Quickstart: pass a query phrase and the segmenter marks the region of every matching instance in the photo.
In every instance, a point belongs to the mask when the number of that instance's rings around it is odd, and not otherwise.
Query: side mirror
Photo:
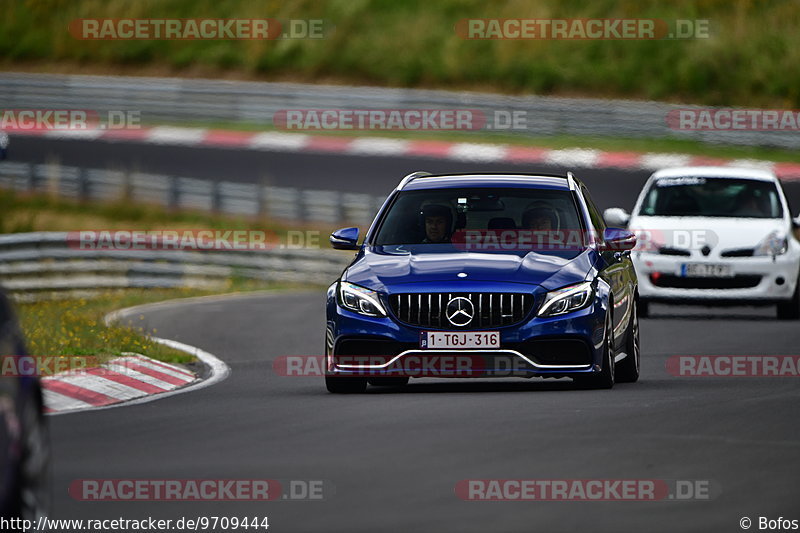
[[[349,227],[334,231],[330,236],[329,242],[334,249],[343,250],[356,250],[360,247],[358,245],[359,229],[356,227]]]
[[[605,243],[603,247],[604,250],[621,251],[628,251],[633,249],[636,245],[637,239],[634,233],[624,229],[616,228],[606,228],[603,235]]]
[[[607,225],[611,227],[627,227],[630,220],[630,214],[622,208],[615,208],[606,209],[603,214],[603,217]]]
[[[800,229],[800,215],[799,215],[793,219],[792,220],[792,224],[794,229]]]

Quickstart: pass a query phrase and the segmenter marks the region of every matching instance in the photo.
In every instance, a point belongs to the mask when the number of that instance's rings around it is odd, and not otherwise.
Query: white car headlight
[[[375,317],[383,317],[387,316],[386,312],[380,301],[378,293],[372,290],[349,283],[340,281],[338,289],[338,302],[341,307],[363,315]]]
[[[778,231],[773,231],[762,240],[756,247],[754,251],[754,256],[774,256],[786,253],[788,249],[788,239],[785,235],[781,235]]]
[[[541,317],[549,317],[563,314],[578,310],[588,306],[592,301],[594,291],[590,282],[583,282],[578,284],[565,287],[554,291],[548,292],[542,305],[537,314]]]

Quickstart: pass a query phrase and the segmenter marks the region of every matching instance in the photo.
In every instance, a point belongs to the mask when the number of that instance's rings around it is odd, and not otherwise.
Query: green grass
[[[134,2],[112,2],[101,0],[23,0],[6,2],[0,16],[0,68],[76,72],[167,74],[257,79],[370,84],[385,86],[461,88],[507,93],[575,95],[666,100],[708,104],[790,108],[800,106],[800,8],[795,0],[592,0],[511,0],[488,2],[481,0],[400,0],[300,0],[293,2],[234,0],[141,0]],[[74,39],[67,30],[69,22],[78,18],[239,18],[324,19],[329,30],[326,38],[265,41],[83,41]],[[464,40],[455,33],[454,25],[464,18],[641,18],[710,20],[710,39],[656,40]]]
[[[301,225],[278,221],[262,217],[254,218],[212,214],[201,212],[174,210],[152,205],[134,203],[121,199],[115,202],[80,202],[40,193],[22,193],[0,189],[0,233],[12,233],[38,231],[74,231],[90,229],[101,230],[247,230],[263,232],[268,242],[286,242],[288,231],[318,231],[324,236],[335,228],[322,225]]]
[[[154,342],[147,337],[142,328],[115,324],[107,327],[103,322],[104,316],[111,311],[132,306],[172,299],[217,294],[221,292],[189,289],[121,289],[104,291],[96,297],[20,303],[16,305],[20,323],[29,353],[38,357],[54,357],[58,356],[84,358],[94,361],[102,362],[126,352],[134,352],[170,363],[188,363],[194,360],[193,356]],[[292,285],[246,282],[230,283],[224,292],[236,292],[267,289],[279,290],[298,287]],[[155,328],[152,333],[158,337],[158,332]]]
[[[136,352],[167,362],[187,363],[193,359],[190,355],[155,343],[146,338],[141,329],[114,325],[107,327],[102,323],[105,314],[119,308],[165,299],[196,295],[198,291],[161,289],[143,291],[106,292],[95,298],[85,299],[46,301],[31,303],[21,303],[17,305],[20,323],[26,340],[29,353],[38,356],[49,357],[53,356],[82,357],[90,356],[101,362],[125,352]]]

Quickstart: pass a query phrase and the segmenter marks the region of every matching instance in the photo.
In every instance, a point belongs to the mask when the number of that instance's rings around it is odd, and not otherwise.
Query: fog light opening
[[[779,276],[775,279],[775,283],[780,286],[784,284],[785,283],[785,279],[781,276]]]

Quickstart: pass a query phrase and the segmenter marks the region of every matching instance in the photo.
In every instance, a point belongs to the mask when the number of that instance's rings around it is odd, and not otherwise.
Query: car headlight
[[[756,247],[754,251],[754,256],[774,256],[786,253],[788,249],[788,239],[785,235],[781,235],[778,231],[773,231],[762,240]]]
[[[549,317],[563,314],[578,310],[588,306],[592,300],[594,292],[591,282],[583,282],[578,284],[565,287],[554,291],[548,292],[542,305],[537,314],[541,317]]]
[[[338,289],[338,302],[341,307],[363,315],[375,317],[383,317],[387,316],[386,312],[380,301],[378,293],[372,290],[349,283],[340,281]]]

